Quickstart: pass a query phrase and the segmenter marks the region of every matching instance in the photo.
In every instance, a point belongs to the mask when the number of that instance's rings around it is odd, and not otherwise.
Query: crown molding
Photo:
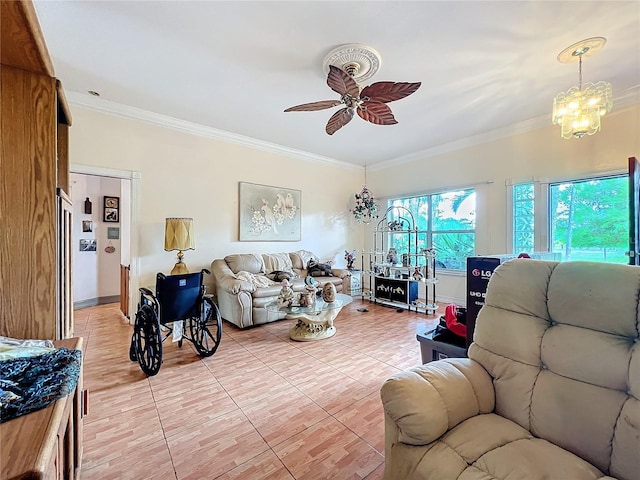
[[[181,132],[236,144],[255,149],[315,163],[328,164],[344,168],[360,170],[363,168],[354,164],[272,143],[222,130],[196,123],[152,112],[142,109],[102,99],[70,90],[67,94],[67,99],[72,106],[107,114],[135,120],[167,128]]]
[[[368,170],[377,171],[419,160],[424,160],[436,156],[445,154],[517,135],[538,129],[551,126],[550,115],[544,115],[502,128],[457,140],[420,151],[371,165]],[[640,86],[627,90],[624,94],[614,98],[614,110],[606,116],[612,116],[623,112],[629,107],[640,105]]]
[[[66,93],[68,101],[73,106],[148,123],[182,132],[223,141],[314,163],[327,164],[353,170],[363,170],[362,166],[268,142],[164,115],[155,113],[142,109],[94,97],[86,94],[71,91]],[[399,157],[368,165],[367,170],[376,171],[457,151],[546,127],[551,126],[550,115],[544,115],[502,128],[457,140]],[[633,87],[614,99],[614,109],[608,116],[617,115],[628,107],[640,104],[640,87]]]
[[[524,121],[501,129],[497,129],[443,144],[437,146],[385,161],[374,164],[370,169],[372,171],[382,170],[388,168],[404,164],[437,156],[483,144],[540,128],[549,124],[549,117],[545,116]]]

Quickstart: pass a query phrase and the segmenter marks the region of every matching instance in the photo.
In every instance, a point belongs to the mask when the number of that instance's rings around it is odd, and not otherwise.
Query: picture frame
[[[116,240],[120,239],[120,228],[118,227],[107,227],[107,239],[112,240]]]
[[[83,220],[82,223],[82,232],[93,232],[93,221],[89,220]]]
[[[243,182],[239,182],[239,241],[301,241],[301,208],[302,194],[301,190]]]
[[[111,196],[104,196],[103,219],[104,222],[113,223],[119,223],[119,197]]]
[[[80,239],[79,244],[79,249],[81,252],[92,251],[96,251],[97,249],[97,243],[96,239]]]

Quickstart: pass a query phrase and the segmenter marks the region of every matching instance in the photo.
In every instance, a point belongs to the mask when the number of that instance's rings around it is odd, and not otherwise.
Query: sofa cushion
[[[252,302],[254,306],[258,306],[256,303],[256,299],[269,299],[265,302],[261,300],[259,306],[263,306],[265,304],[275,300],[278,295],[279,295],[282,288],[281,284],[275,284],[268,287],[257,288],[252,294],[253,302]]]
[[[264,266],[262,257],[258,254],[233,254],[225,257],[224,259],[228,266],[235,275],[240,271],[244,271],[255,274],[264,272]]]
[[[268,274],[275,271],[281,271],[288,272],[293,274],[293,268],[291,259],[288,253],[275,253],[273,254],[262,254],[262,258],[264,263],[264,271]]]
[[[281,291],[282,286],[279,284],[275,284],[270,287],[256,288],[252,294],[254,307],[263,306],[267,303],[274,301]],[[336,277],[315,277],[321,286],[327,283],[333,283],[336,287],[337,292],[342,292],[342,280]],[[304,291],[306,288],[303,278],[296,278],[291,280],[291,287],[296,293]]]

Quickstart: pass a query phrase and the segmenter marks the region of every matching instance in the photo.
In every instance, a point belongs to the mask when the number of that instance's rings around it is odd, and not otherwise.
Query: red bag
[[[456,305],[450,303],[445,309],[445,316],[444,314],[447,329],[456,335],[466,338],[466,326],[458,322],[457,317],[457,310]]]

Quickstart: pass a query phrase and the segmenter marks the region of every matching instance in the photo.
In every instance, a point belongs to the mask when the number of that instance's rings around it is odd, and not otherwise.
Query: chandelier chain
[[[582,55],[580,55],[579,58],[579,88],[581,92],[583,83],[582,78]]]
[[[367,163],[365,159],[364,166],[364,181],[365,187],[367,184]]]

